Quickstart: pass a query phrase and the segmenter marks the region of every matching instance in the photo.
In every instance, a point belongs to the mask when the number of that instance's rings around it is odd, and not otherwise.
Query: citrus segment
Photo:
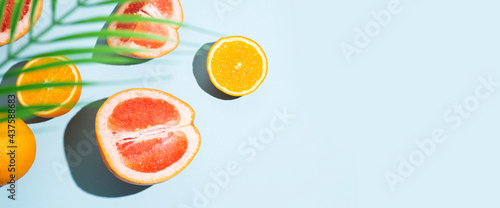
[[[142,11],[142,12],[147,14],[153,16],[153,15],[150,8],[157,8],[156,12],[160,13],[163,17],[169,18],[173,18],[174,10],[174,4],[172,0],[152,0],[154,1],[140,2],[133,2],[129,4],[129,5],[124,12],[124,14],[132,14],[137,13]]]
[[[12,12],[14,8],[15,4],[15,0],[9,0],[6,2],[5,9],[5,10],[3,14],[2,26],[0,31],[3,32],[10,28],[12,15]],[[28,12],[30,7],[31,0],[26,0],[24,6],[23,4],[22,10],[19,17],[19,21],[20,19],[21,21]],[[1,7],[3,5],[1,4],[0,4]]]
[[[189,164],[196,154],[201,143],[199,132],[193,124],[194,112],[191,107],[179,99],[167,93],[158,90],[142,88],[136,88],[117,93],[106,100],[99,110],[96,117],[96,136],[104,163],[113,174],[123,181],[134,184],[145,185],[158,183],[167,180],[180,172]]]
[[[167,54],[174,50],[178,46],[179,42],[178,34],[177,30],[182,22],[183,18],[182,9],[179,0],[149,0],[151,1],[129,2],[124,3],[118,10],[116,15],[127,15],[147,17],[159,19],[169,20],[176,23],[169,23],[123,22],[112,21],[107,30],[127,30],[141,33],[152,34],[164,37],[168,40],[166,41],[152,40],[136,38],[126,38],[108,37],[108,44],[112,47],[128,47],[132,48],[145,49],[145,52],[121,53],[124,55],[139,58],[156,58]]]
[[[75,86],[69,86],[47,87],[21,91],[18,91],[17,94],[20,104],[26,107],[33,106],[48,106],[53,105],[58,107],[48,109],[44,109],[33,112],[33,114],[42,117],[54,117],[62,115],[70,111],[79,99],[81,92],[81,88],[80,84]],[[61,83],[81,83],[81,78],[79,72],[74,64],[68,64],[63,66],[51,67],[25,72],[20,74],[17,79],[16,86],[20,87],[23,86],[40,84]],[[30,60],[23,68],[23,70],[36,67],[63,61],[69,61],[66,57],[60,56],[54,56],[56,57],[37,58]]]
[[[120,153],[125,164],[127,166],[133,170],[146,173],[154,173],[164,169],[176,162],[181,158],[186,151],[188,145],[188,141],[185,134],[179,131],[174,132],[169,132],[166,137],[160,138],[156,138],[139,142],[136,142],[128,140],[123,143],[118,145],[117,148]]]
[[[176,108],[171,104],[162,99],[144,98],[133,98],[125,101],[117,105],[114,109],[108,121],[108,127],[114,131],[132,131],[144,129],[150,126],[154,126],[162,124],[169,126],[173,126],[178,124],[180,120],[180,115]]]
[[[3,4],[5,3],[4,14],[3,12],[3,17],[0,17],[1,24],[0,33],[0,46],[6,44],[10,41],[10,33],[12,29],[11,27],[12,15],[15,5],[16,0],[7,0],[7,2],[1,1],[0,5],[0,9]],[[26,34],[30,29],[31,11],[33,7],[33,0],[25,0],[22,6],[19,15],[19,19],[16,28],[16,32],[14,36],[16,40]],[[42,0],[39,0],[37,6],[36,4],[33,26],[37,22],[41,14],[43,2]]]
[[[267,59],[261,47],[256,42],[244,37],[234,36],[232,37],[222,38],[213,45],[209,52],[207,59],[207,68],[210,79],[215,86],[222,91],[230,95],[237,96],[243,96],[255,91],[265,78],[267,73]]]
[[[160,36],[167,37],[168,39],[169,34],[168,29],[165,25],[140,22],[136,24],[118,23],[116,27],[118,28],[116,29],[127,30],[131,30],[143,33],[148,33]],[[157,49],[165,45],[166,41],[152,40],[143,39],[135,38],[120,38],[120,40],[124,43],[131,41],[137,45],[152,49]]]

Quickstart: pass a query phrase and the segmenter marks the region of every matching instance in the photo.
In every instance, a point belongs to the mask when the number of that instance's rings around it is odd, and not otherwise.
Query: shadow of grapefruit
[[[64,135],[64,144],[67,161],[73,178],[76,184],[83,190],[91,194],[104,197],[118,197],[130,195],[140,192],[151,186],[141,186],[129,184],[118,179],[111,173],[105,165],[101,157],[95,136],[95,120],[98,109],[104,102],[108,98],[96,101],[87,105],[78,112],[71,120],[66,128]]]

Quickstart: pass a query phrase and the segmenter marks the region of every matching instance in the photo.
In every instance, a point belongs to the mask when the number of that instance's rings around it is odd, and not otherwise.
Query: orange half
[[[254,41],[244,37],[238,36],[234,36],[221,39],[214,44],[210,50],[207,59],[207,68],[210,79],[215,87],[227,94],[234,96],[241,96],[249,94],[256,90],[264,80],[267,74],[268,64],[266,55],[260,46]]]
[[[46,106],[58,106],[49,109],[34,111],[33,114],[42,117],[50,118],[60,116],[70,111],[75,106],[79,99],[81,94],[81,85],[77,85],[73,86],[49,87],[27,90],[17,91],[18,100],[23,107]],[[67,64],[65,65],[46,68],[22,73],[18,76],[16,84],[19,87],[29,85],[57,83],[81,83],[81,77],[78,70],[74,64]],[[63,56],[55,56],[53,57],[36,58],[29,61],[23,68],[23,70],[30,69],[28,68],[70,60]]]

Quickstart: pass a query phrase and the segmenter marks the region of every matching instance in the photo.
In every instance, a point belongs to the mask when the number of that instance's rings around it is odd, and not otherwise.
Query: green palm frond
[[[3,22],[5,8],[7,4],[7,1],[0,1],[0,22]]]
[[[105,5],[110,4],[114,4],[119,3],[117,4],[122,4],[126,2],[132,2],[129,0],[108,0],[106,1],[105,1],[94,3],[89,4],[83,3],[82,6],[90,7],[97,6]],[[146,0],[132,0],[137,2],[144,1],[148,1]]]
[[[115,37],[124,37],[139,38],[166,41],[170,41],[169,40],[159,36],[146,33],[125,31],[102,31],[88,32],[69,35],[45,41],[39,40],[54,28],[58,26],[100,22],[106,23],[112,21],[123,22],[125,23],[143,21],[141,22],[161,23],[177,25],[182,25],[183,28],[189,29],[198,32],[219,37],[225,35],[220,33],[192,25],[180,23],[168,20],[146,17],[127,15],[119,16],[111,15],[107,17],[90,17],[85,19],[69,22],[65,22],[65,19],[71,14],[81,7],[91,7],[112,4],[117,4],[134,1],[147,1],[145,0],[105,0],[91,3],[87,3],[89,0],[78,0],[77,4],[61,15],[56,15],[56,10],[57,0],[51,0],[51,8],[52,20],[51,24],[36,35],[31,30],[29,33],[29,40],[26,44],[21,45],[15,52],[12,47],[13,43],[9,44],[7,53],[7,57],[4,61],[0,62],[0,70],[10,61],[20,59],[19,55],[32,45],[36,44],[55,43],[57,42],[80,38],[90,38],[110,36]],[[11,28],[17,25],[16,19],[18,19],[22,8],[22,3],[26,0],[17,0],[12,13],[11,24]],[[194,43],[186,41],[180,41],[180,45],[183,45],[197,47],[201,45],[200,43]],[[84,53],[104,52],[97,48],[96,51],[80,51]],[[30,17],[34,19],[34,9],[32,9]],[[2,1],[2,7],[5,7],[7,1]],[[11,37],[14,35],[14,30],[11,30]],[[33,0],[33,3],[37,3],[40,0]],[[15,38],[10,38],[12,43]],[[109,51],[110,54],[117,52]],[[3,13],[4,9],[3,8],[0,12]],[[57,55],[57,53],[52,53],[53,55]]]
[[[201,33],[218,37],[224,36],[224,34],[193,25],[174,21],[141,16],[127,15],[116,16],[112,14],[108,16],[90,16],[77,20],[67,21],[69,16],[81,8],[90,8],[105,5],[120,4],[133,1],[148,1],[146,0],[103,0],[99,1],[77,0],[75,5],[61,13],[57,6],[58,0],[47,0],[43,3],[51,3],[50,10],[51,19],[48,26],[44,28],[36,28],[36,33],[32,29],[27,35],[27,41],[23,42],[15,42],[15,35],[18,21],[23,11],[23,6],[26,0],[15,0],[10,21],[10,42],[6,47],[6,58],[0,61],[0,75],[2,79],[13,78],[22,73],[70,64],[93,64],[97,63],[128,64],[134,64],[139,62],[131,58],[117,55],[118,54],[137,52],[142,52],[146,49],[140,49],[121,47],[112,47],[97,44],[96,46],[63,48],[56,49],[49,47],[44,52],[37,54],[30,54],[26,55],[30,47],[42,44],[52,44],[86,38],[92,38],[99,39],[108,37],[125,38],[132,38],[165,41],[171,41],[170,39],[149,33],[120,30],[109,31],[104,29],[99,31],[89,31],[55,37],[47,40],[47,34],[60,26],[73,26],[81,24],[96,23],[108,24],[111,22],[130,23],[139,22],[158,23],[182,26],[182,28]],[[130,84],[135,82],[140,83],[144,81],[143,77],[130,80],[107,81],[104,83],[93,82],[71,83],[55,83],[39,84],[24,86],[0,86],[0,96],[4,96],[7,94],[14,94],[19,91],[45,88],[50,87],[72,86],[95,87],[106,85]],[[5,66],[13,61],[26,61],[35,58],[58,56],[60,55],[68,55],[77,56],[69,61],[64,61],[22,68],[13,68],[7,72]],[[32,116],[31,111],[36,110],[45,110],[57,107],[53,105],[40,105],[20,108],[16,113],[18,117],[28,116]],[[34,27],[33,21],[35,17],[35,7],[42,0],[32,0],[33,9],[29,12],[30,21],[30,28]],[[0,0],[0,22],[2,22],[6,15],[4,15],[8,0]],[[178,43],[183,46],[198,48],[203,44],[182,40]],[[9,109],[0,106],[0,112],[4,112]],[[87,55],[98,54],[100,54],[89,59]]]
[[[35,15],[36,10],[34,9],[32,9],[30,13],[30,24],[29,28],[33,28],[34,24],[33,26]],[[33,5],[38,5],[39,0],[33,0]],[[29,38],[31,39],[33,38],[33,34],[31,31],[29,34]]]

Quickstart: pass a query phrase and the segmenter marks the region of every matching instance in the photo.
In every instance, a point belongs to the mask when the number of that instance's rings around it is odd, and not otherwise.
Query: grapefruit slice
[[[11,24],[12,12],[14,8],[16,0],[8,0],[5,3],[5,7],[3,17],[0,17],[2,24],[0,30],[0,46],[6,44],[10,42]],[[16,28],[15,36],[15,40],[17,40],[26,34],[30,29],[31,10],[33,9],[33,0],[25,0]],[[43,1],[39,0],[36,7],[33,26],[38,20],[40,16],[42,11]],[[0,8],[4,4],[3,0],[0,3]]]
[[[118,178],[128,183],[140,185],[149,185],[166,181],[180,172],[191,162],[200,147],[201,141],[200,135],[197,129],[193,124],[195,114],[192,108],[181,100],[163,91],[143,88],[136,88],[120,92],[108,98],[100,108],[96,117],[96,136],[102,158],[109,170]]]
[[[133,38],[128,38],[108,37],[107,39],[109,47],[124,47],[142,49],[147,49],[145,51],[122,54],[128,56],[136,58],[145,58],[149,59],[163,56],[176,49],[179,43],[179,37],[177,30],[180,26],[183,20],[183,13],[179,0],[150,0],[152,1],[126,2],[120,7],[116,13],[116,15],[132,15],[169,20],[179,24],[150,23],[144,22],[127,23],[114,21],[110,23],[108,30],[124,30],[152,34],[164,37],[168,40],[166,41],[161,41]]]

